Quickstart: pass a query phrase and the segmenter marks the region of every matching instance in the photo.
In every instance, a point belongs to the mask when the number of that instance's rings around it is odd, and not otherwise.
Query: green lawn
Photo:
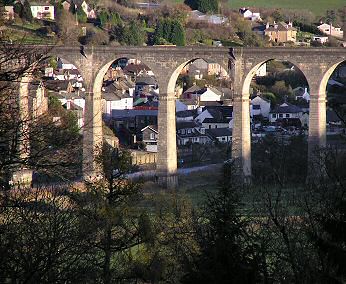
[[[337,9],[346,6],[346,0],[307,0],[303,1],[285,0],[228,0],[230,7],[235,9],[243,7],[281,8],[286,9],[308,10],[312,12],[316,15],[321,15],[325,14],[325,11],[330,10]],[[183,3],[185,0],[169,0],[175,3]]]

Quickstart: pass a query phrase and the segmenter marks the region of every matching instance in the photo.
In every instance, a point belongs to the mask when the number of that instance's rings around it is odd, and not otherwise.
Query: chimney
[[[270,25],[269,26],[269,22],[267,22],[266,25],[266,29],[268,29]]]

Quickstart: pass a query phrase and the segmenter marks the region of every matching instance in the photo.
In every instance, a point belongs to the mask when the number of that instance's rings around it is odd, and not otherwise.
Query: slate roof
[[[302,109],[300,107],[293,105],[289,103],[284,103],[279,106],[278,106],[273,110],[269,112],[272,113],[297,113],[302,112]]]
[[[148,71],[151,69],[147,66],[143,64],[134,64],[132,63],[127,65],[123,68],[123,71],[126,73],[138,74],[141,71],[143,70]]]
[[[194,128],[199,126],[199,124],[194,121],[180,121],[182,122],[177,122],[176,124],[176,128],[180,130],[181,129],[185,129]]]
[[[270,25],[269,28],[266,28],[265,31],[290,31],[288,30],[296,31],[296,28],[288,26],[287,24],[283,22],[280,22],[275,25],[277,25],[276,29],[274,25]]]
[[[157,85],[157,81],[156,81],[155,77],[151,76],[138,76],[136,79],[136,85]]]
[[[129,118],[139,116],[157,116],[158,114],[158,110],[150,110],[144,109],[146,110],[140,109],[139,110],[133,109],[129,109],[127,110],[112,110],[112,118],[121,118],[119,117],[125,118]]]
[[[214,117],[220,116],[225,117],[229,117],[229,118],[233,117],[233,106],[208,106],[204,108],[204,110],[208,110],[209,113]]]
[[[198,93],[202,91],[200,90],[204,89],[196,85],[193,85],[193,86],[187,89],[184,93],[184,94],[187,93]]]
[[[157,125],[149,125],[147,126],[142,129],[141,130],[142,133],[145,129],[149,128],[155,132],[158,133],[158,129]]]
[[[182,111],[176,112],[176,117],[183,117],[181,118],[186,117],[195,117],[197,113],[197,110],[184,110],[186,111]]]
[[[205,118],[203,122],[204,123],[230,123],[228,122],[232,119],[228,118],[221,118],[217,117],[215,118]]]

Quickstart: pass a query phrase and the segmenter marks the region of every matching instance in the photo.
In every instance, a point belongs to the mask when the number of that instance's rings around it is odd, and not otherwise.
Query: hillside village
[[[128,1],[124,4],[115,2],[111,4],[103,1],[92,2],[88,0],[71,0],[57,1],[53,3],[43,2],[31,2],[27,0],[2,0],[0,7],[2,18],[0,32],[7,34],[9,41],[15,41],[20,38],[29,42],[42,43],[49,41],[60,44],[67,41],[84,44],[103,44],[148,45],[159,44],[192,45],[237,46],[274,46],[278,45],[293,46],[339,46],[344,44],[343,17],[344,9],[326,11],[326,16],[313,16],[308,13],[278,9],[264,9],[248,8],[233,9],[222,5],[216,0],[211,1],[210,6],[197,9],[195,4],[199,1],[185,1],[186,5],[167,2],[146,2]],[[174,34],[166,31],[174,29]]]

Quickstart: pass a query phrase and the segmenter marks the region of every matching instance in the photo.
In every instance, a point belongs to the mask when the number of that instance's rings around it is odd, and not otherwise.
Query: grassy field
[[[326,10],[337,9],[342,7],[346,5],[346,0],[309,0],[301,1],[283,0],[277,1],[279,0],[229,0],[229,4],[232,8],[249,7],[277,8],[292,9],[302,10],[303,9],[308,10],[312,12],[316,15],[323,15]]]
[[[331,10],[340,8],[346,5],[346,0],[309,0],[301,1],[283,0],[277,1],[279,0],[229,0],[229,7],[236,9],[242,7],[247,7],[270,8],[281,8],[286,9],[307,10],[312,12],[316,15],[323,15],[327,10]],[[183,3],[185,0],[169,0],[175,3]]]

